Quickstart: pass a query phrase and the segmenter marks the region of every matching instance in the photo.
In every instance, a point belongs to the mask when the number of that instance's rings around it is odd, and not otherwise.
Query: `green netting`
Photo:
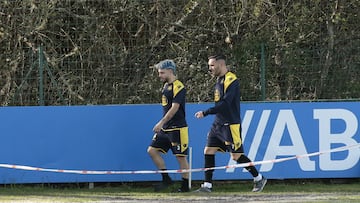
[[[0,97],[1,105],[68,105],[158,103],[160,91],[162,86],[152,65],[166,58],[171,58],[176,61],[179,71],[179,78],[185,82],[188,90],[187,102],[207,102],[213,100],[212,92],[214,81],[207,73],[207,56],[215,52],[224,52],[228,57],[227,63],[241,80],[242,101],[317,100],[356,100],[360,98],[360,33],[358,9],[360,5],[358,0],[340,1],[325,1],[317,0],[307,1],[231,0],[208,1],[200,0],[139,0],[135,1],[105,0],[49,0],[45,1],[31,0],[6,0],[0,2]]]

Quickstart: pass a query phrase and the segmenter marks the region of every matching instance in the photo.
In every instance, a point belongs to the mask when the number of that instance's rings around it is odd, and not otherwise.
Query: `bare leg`
[[[187,171],[186,173],[182,173],[182,182],[181,186],[178,190],[178,192],[189,192],[190,188],[189,187],[189,174]],[[177,160],[179,163],[181,169],[189,169],[189,165],[186,156],[176,156]]]
[[[161,156],[160,152],[156,149],[150,146],[147,151],[151,157],[154,163],[157,167],[157,168],[161,170],[162,169],[166,169],[166,166],[164,161],[162,157]]]
[[[189,165],[187,159],[187,157],[185,156],[176,156],[177,160],[179,163],[181,169],[189,169]],[[182,178],[188,179],[189,177],[189,173],[182,173]]]
[[[165,162],[161,156],[160,151],[157,150],[157,149],[150,146],[149,146],[147,151],[151,157],[153,161],[159,170],[166,170]],[[162,178],[162,182],[159,184],[155,185],[154,189],[155,191],[159,191],[164,189],[173,184],[173,182],[168,174],[169,173],[161,173]]]

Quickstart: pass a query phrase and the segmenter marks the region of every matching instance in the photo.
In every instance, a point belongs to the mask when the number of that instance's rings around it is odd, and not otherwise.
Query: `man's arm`
[[[167,122],[175,115],[178,110],[180,106],[180,104],[178,103],[172,103],[172,105],[170,109],[169,110],[159,122],[154,126],[153,130],[154,132],[158,132],[162,129],[163,125]]]
[[[215,106],[208,109],[202,112],[202,117],[206,116],[210,114],[215,114],[229,108],[231,102],[237,93],[236,91],[239,91],[237,87],[238,83],[234,81],[234,82],[231,83],[223,97]]]

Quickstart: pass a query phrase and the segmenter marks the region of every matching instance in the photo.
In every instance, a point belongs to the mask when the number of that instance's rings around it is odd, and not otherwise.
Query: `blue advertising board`
[[[0,155],[0,164],[5,164],[37,167],[51,169],[85,171],[128,171],[133,172],[145,170],[157,170],[146,151],[153,135],[152,128],[161,117],[162,112],[160,104],[145,105],[72,106],[14,107],[0,107],[0,136],[1,140]],[[360,102],[305,102],[283,103],[241,103],[242,133],[245,150],[251,160],[266,162],[255,166],[269,179],[324,178],[360,178],[360,136],[359,132]],[[0,167],[0,184],[15,183],[106,182],[149,181],[160,180],[160,175],[155,173],[133,174],[104,174],[98,175],[73,173],[51,172]],[[211,103],[199,104],[188,103],[186,111],[189,128],[190,144],[192,151],[192,168],[203,168],[204,162],[203,149],[206,142],[206,135],[214,118],[210,116],[198,120],[193,115],[199,110],[204,110],[212,105]],[[242,168],[230,168],[215,171],[214,178],[218,180],[245,179],[251,179],[251,175]],[[216,158],[216,166],[224,166],[235,164],[226,153],[217,153]],[[179,169],[175,158],[170,152],[164,156],[168,169]],[[302,156],[285,162],[265,161],[309,154],[316,152],[324,152],[316,156]],[[192,176],[193,180],[203,180],[203,172],[193,172]],[[171,173],[172,178],[180,180],[182,175],[176,173]],[[330,152],[339,147],[350,147],[342,151]]]

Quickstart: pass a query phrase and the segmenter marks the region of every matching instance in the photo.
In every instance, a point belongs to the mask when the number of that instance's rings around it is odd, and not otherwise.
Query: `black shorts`
[[[240,153],[244,153],[242,142],[240,124],[225,124],[223,125],[213,124],[207,137],[207,147],[217,147],[219,151],[223,152]]]
[[[155,134],[150,145],[151,146],[157,149],[163,153],[167,153],[170,148],[175,156],[184,156],[188,155],[188,127],[183,127],[181,128],[167,129],[163,129],[158,133]]]

